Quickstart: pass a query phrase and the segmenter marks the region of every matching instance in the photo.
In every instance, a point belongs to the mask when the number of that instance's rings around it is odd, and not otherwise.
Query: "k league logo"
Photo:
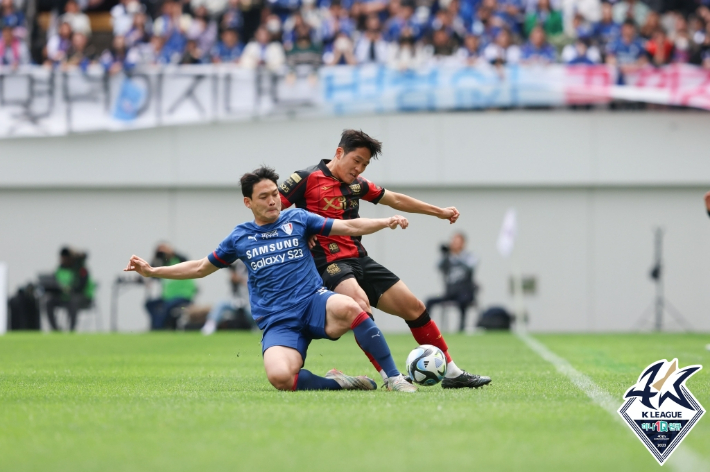
[[[679,370],[677,358],[670,362],[664,359],[655,362],[647,367],[639,377],[637,383],[626,392],[625,396],[627,400],[620,408],[618,412],[624,420],[661,465],[665,462],[695,425],[705,412],[702,407],[685,385],[686,381],[703,367],[699,365],[688,366]]]
[[[292,223],[289,223],[282,225],[281,228],[287,235],[291,235],[293,230],[293,227]]]

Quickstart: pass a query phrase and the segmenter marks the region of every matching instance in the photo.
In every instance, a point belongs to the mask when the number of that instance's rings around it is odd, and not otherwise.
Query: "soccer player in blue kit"
[[[373,390],[377,388],[373,380],[365,376],[349,376],[333,368],[322,378],[302,368],[311,339],[337,340],[351,328],[357,341],[364,351],[375,358],[388,374],[388,390],[411,392],[417,391],[397,369],[385,339],[373,321],[352,298],[326,290],[308,249],[308,238],[313,235],[367,235],[386,228],[407,227],[409,222],[401,216],[378,219],[333,220],[298,208],[281,214],[281,201],[277,183],[279,176],[271,169],[264,166],[241,177],[241,186],[245,205],[253,211],[254,221],[238,225],[213,253],[204,258],[163,267],[153,267],[140,257],[133,255],[124,271],[137,271],[141,276],[174,279],[188,279],[204,277],[241,259],[249,270],[248,284],[253,317],[263,333],[262,350],[267,378],[278,390],[333,390],[348,389]]]

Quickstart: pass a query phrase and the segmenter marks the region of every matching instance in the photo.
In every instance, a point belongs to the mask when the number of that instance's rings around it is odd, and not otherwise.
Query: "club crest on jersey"
[[[282,225],[281,228],[287,235],[291,235],[293,231],[293,227],[292,223],[289,223]]]
[[[705,412],[702,407],[685,385],[686,381],[694,374],[701,369],[702,365],[694,365],[679,369],[677,358],[670,362],[664,359],[655,362],[647,367],[639,377],[636,384],[627,390],[624,397],[626,401],[618,410],[619,414],[658,462],[661,466],[692,429]]]
[[[337,264],[330,264],[326,269],[326,271],[329,273],[327,274],[334,275],[340,273],[341,271]]]
[[[359,194],[361,190],[361,185],[359,184],[353,184],[349,186],[353,194]]]
[[[340,252],[340,249],[337,243],[330,243],[329,246],[329,250],[331,254],[334,254]]]

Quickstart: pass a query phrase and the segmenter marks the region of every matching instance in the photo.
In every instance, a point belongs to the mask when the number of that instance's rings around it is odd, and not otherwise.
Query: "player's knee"
[[[403,318],[409,321],[414,320],[421,316],[427,308],[425,304],[420,300],[415,298],[411,303],[407,304],[405,309],[403,311]]]
[[[345,311],[347,321],[351,323],[351,322],[355,320],[359,314],[366,310],[362,308],[360,304],[353,300],[352,301],[348,301],[344,309]]]
[[[296,375],[285,369],[278,369],[267,372],[267,377],[269,381],[276,389],[285,391],[289,391],[293,390],[295,380],[295,376]]]

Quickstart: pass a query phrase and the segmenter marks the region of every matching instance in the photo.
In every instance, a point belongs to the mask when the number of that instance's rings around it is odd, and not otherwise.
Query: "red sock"
[[[451,357],[448,352],[448,347],[438,327],[433,320],[430,319],[428,313],[425,311],[423,315],[418,319],[412,322],[408,322],[410,329],[415,340],[420,344],[428,344],[433,345],[442,350],[446,358],[447,363],[452,361]],[[422,321],[429,320],[421,326],[417,326],[420,320]]]

